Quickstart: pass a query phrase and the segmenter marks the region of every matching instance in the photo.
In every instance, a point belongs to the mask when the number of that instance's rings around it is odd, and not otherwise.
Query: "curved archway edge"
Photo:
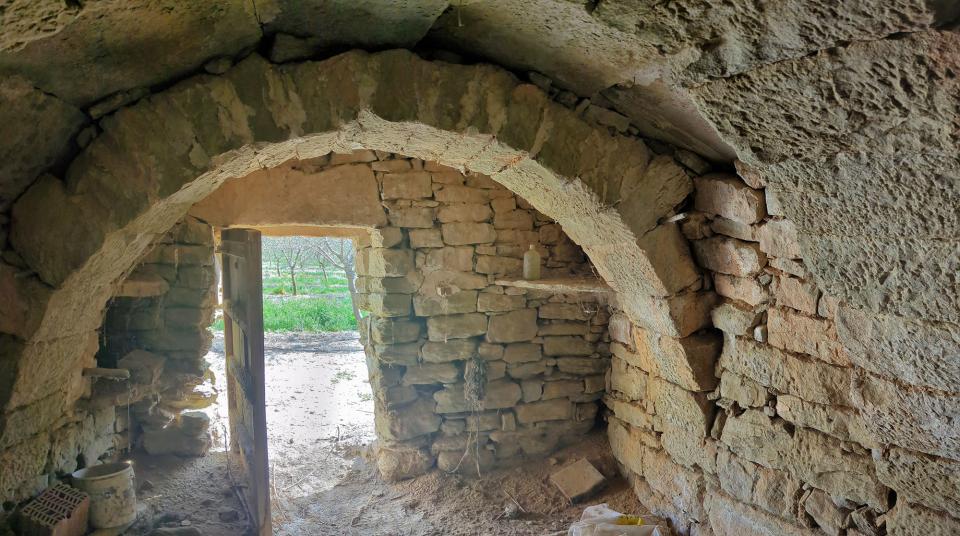
[[[30,312],[10,330],[18,342],[8,360],[16,367],[15,382],[3,404],[8,412],[0,444],[11,445],[50,424],[31,417],[37,404],[65,408],[84,393],[80,371],[92,353],[103,310],[114,285],[156,238],[223,182],[288,160],[364,148],[399,153],[487,174],[561,224],[569,236],[584,248],[605,280],[617,291],[619,303],[634,323],[668,337],[684,337],[709,324],[713,293],[701,291],[701,276],[675,223],[659,224],[692,190],[691,178],[670,157],[654,155],[641,140],[608,133],[606,128],[590,125],[532,85],[520,83],[509,73],[488,65],[465,66],[424,61],[406,50],[377,53],[350,52],[324,61],[275,66],[253,55],[221,76],[199,75],[103,119],[101,134],[73,161],[63,180],[48,176],[40,180],[14,205],[10,241],[38,277],[17,281],[17,294]]]

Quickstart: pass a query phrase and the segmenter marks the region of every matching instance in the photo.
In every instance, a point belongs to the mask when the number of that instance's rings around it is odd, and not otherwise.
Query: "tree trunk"
[[[345,269],[345,273],[350,294],[352,308],[358,330],[361,323],[361,317],[356,298],[357,292],[354,280],[354,275],[353,270]]]
[[[324,283],[324,287],[328,285],[328,277],[325,265],[325,264],[326,263],[320,262],[320,266]]]
[[[295,296],[297,295],[297,285],[296,281],[295,268],[291,267],[290,268],[290,273],[292,288],[292,295]]]

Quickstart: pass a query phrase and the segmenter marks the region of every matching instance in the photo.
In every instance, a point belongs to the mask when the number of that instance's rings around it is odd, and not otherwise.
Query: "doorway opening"
[[[269,235],[277,232],[265,229],[261,241],[261,280],[263,343],[263,377],[269,477],[269,502],[274,534],[298,534],[310,528],[304,526],[310,497],[333,487],[345,476],[353,461],[374,439],[374,403],[358,329],[361,319],[356,286],[354,231],[337,233],[345,236]],[[214,342],[207,356],[218,393],[228,393],[226,324],[230,320],[219,314],[214,324]],[[231,435],[230,412],[236,410],[233,402],[222,396],[208,409],[217,450],[239,449]]]

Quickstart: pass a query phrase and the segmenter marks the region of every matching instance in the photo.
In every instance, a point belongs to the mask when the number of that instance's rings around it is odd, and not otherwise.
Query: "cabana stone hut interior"
[[[232,479],[230,497],[185,497],[215,510],[226,500],[238,509],[223,527],[141,514],[130,534],[563,534],[585,505],[606,500],[680,535],[960,535],[960,7],[951,0],[600,1],[172,0],[11,0],[0,7],[0,532],[25,533],[29,502],[79,469],[150,455],[143,446],[156,441],[185,456],[205,453],[211,440],[202,417],[185,410],[207,371],[215,310],[224,311],[230,427],[228,453],[198,470],[205,480]],[[271,511],[258,261],[261,234],[350,236],[356,247],[356,283],[377,440],[355,462],[354,472],[374,475],[345,515],[295,524]],[[602,495],[547,511],[502,483],[511,472],[548,475],[580,459],[568,449],[588,444],[611,487]],[[443,485],[477,501],[469,508],[443,507],[443,497],[408,500],[418,490]],[[522,254],[532,247],[542,258],[543,279],[522,280]]]

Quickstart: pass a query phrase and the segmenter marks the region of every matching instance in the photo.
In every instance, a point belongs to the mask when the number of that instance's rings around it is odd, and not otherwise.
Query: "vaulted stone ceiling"
[[[958,83],[960,3],[950,0],[685,0],[671,3],[636,0],[462,0],[454,2],[435,0],[268,0],[195,2],[188,0],[13,0],[0,10],[0,209],[5,209],[42,172],[64,161],[81,130],[101,113],[201,70],[213,60],[258,52],[276,61],[322,57],[350,48],[378,49],[406,47],[449,61],[489,61],[514,70],[522,77],[533,70],[551,79],[554,85],[620,112],[644,135],[683,146],[719,163],[746,162],[780,199],[787,215],[797,222],[819,283],[831,293],[872,312],[956,324],[960,319],[957,207],[960,203]]]

